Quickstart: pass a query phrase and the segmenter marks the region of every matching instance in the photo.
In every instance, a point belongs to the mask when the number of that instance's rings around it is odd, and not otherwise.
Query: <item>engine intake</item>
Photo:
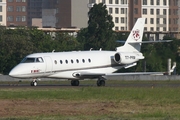
[[[117,52],[114,56],[114,61],[119,64],[130,64],[139,60],[140,59],[144,59],[144,55],[143,57],[142,53],[123,53]]]
[[[73,73],[72,76],[75,77],[80,77],[82,75],[79,73]]]

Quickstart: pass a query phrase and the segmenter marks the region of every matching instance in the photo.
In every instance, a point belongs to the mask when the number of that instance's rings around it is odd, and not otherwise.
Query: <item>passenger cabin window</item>
[[[60,60],[60,64],[64,63],[62,62],[64,61]]]
[[[91,59],[88,59],[89,63],[91,62]]]
[[[75,60],[71,59],[70,58],[69,63],[73,63],[71,64],[76,63],[80,63],[81,61],[81,60],[77,59]],[[87,59],[87,60],[87,62],[92,63],[90,62],[92,62],[90,58]],[[83,60],[82,58],[82,64],[83,63],[85,63],[86,61],[84,58]],[[59,60],[60,64],[63,64],[63,60]],[[68,64],[68,60],[66,58],[65,63]],[[58,61],[54,60],[54,63],[57,64],[57,62]],[[43,61],[43,60],[42,59],[42,61]]]
[[[57,64],[57,62],[58,61],[54,60],[54,63]]]
[[[34,63],[37,62],[35,63],[43,62],[43,61],[42,57],[35,58],[31,58],[27,57],[25,58],[20,62],[23,63]]]
[[[76,62],[79,63],[79,61],[80,60],[76,59]]]

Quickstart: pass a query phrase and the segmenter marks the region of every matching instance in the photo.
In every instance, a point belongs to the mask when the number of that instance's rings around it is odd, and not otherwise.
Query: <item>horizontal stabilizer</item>
[[[135,43],[156,43],[167,42],[171,42],[173,40],[159,40],[157,41],[139,41],[141,42],[135,41],[137,42],[129,41],[128,43],[132,44]],[[117,42],[124,43],[125,43],[125,41],[121,41],[117,40]]]
[[[137,65],[137,63],[131,63],[133,64],[129,64],[124,67],[126,69]]]
[[[136,43],[156,43],[167,42],[171,42],[173,40],[163,40],[159,41],[147,41],[135,42],[127,42],[131,44]]]

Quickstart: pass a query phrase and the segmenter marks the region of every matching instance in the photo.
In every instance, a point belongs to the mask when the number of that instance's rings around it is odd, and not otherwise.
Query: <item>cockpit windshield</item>
[[[42,62],[40,63],[44,62],[42,57],[35,57],[37,58],[30,57],[26,57],[20,62],[23,63],[39,63]]]

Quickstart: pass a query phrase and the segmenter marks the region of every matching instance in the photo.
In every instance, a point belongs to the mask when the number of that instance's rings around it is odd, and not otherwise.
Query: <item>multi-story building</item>
[[[149,0],[143,0],[142,7],[142,17],[143,17],[147,18],[145,28],[145,30],[150,31],[177,31],[178,29],[178,0],[153,0],[147,1]]]
[[[56,13],[56,5],[58,0],[28,0],[28,26],[32,26],[45,27],[55,27],[56,21],[55,15]]]
[[[42,19],[42,1],[44,0],[27,0],[27,4],[28,8],[27,6],[28,16],[28,21],[27,25],[30,26],[34,25],[33,24],[32,20],[33,22],[33,19],[37,20],[35,19]]]
[[[60,28],[67,27],[75,27],[80,28],[87,27],[88,15],[87,15],[89,10],[87,6],[88,0],[57,0],[57,6],[56,23],[56,27]]]
[[[6,0],[0,0],[0,25],[2,26],[6,26]]]
[[[179,21],[180,15],[178,12],[179,10],[180,5],[180,1],[178,0],[169,0],[168,2],[169,6],[169,10],[167,10],[168,14],[169,14],[169,18],[167,19],[170,20],[166,23],[169,24],[169,31],[178,31],[179,27],[179,25],[180,25],[178,21]]]
[[[107,9],[109,13],[110,14],[112,15],[114,24],[115,24],[114,30],[129,30],[129,19],[128,12],[130,11],[128,7],[129,7],[128,2],[128,0],[89,0],[89,5],[88,3],[89,8],[93,7],[93,4],[97,3],[95,4],[104,3],[107,7]],[[129,2],[133,1],[135,0],[132,0]]]
[[[42,7],[42,27],[48,27],[55,28],[56,26],[56,12],[57,8],[56,10],[56,4],[59,2],[56,0],[43,0]]]
[[[178,13],[178,0],[89,0],[89,5],[87,6],[93,6],[94,3],[98,3],[97,4],[101,2],[107,5],[107,9],[112,16],[115,24],[114,30],[131,30],[134,24],[138,17],[143,17],[147,18],[146,21],[145,27],[145,31],[177,31],[178,29],[178,18],[179,20]]]
[[[137,18],[142,17],[146,17],[145,31],[177,31],[179,26],[179,16],[178,11],[180,7],[180,0],[0,0],[0,24],[9,26],[10,25],[16,25],[33,26],[33,19],[40,20],[38,24],[43,27],[51,27],[62,28],[73,27],[82,28],[87,27],[88,17],[88,12],[95,3],[102,3],[106,4],[108,12],[112,15],[115,26],[113,29],[116,30],[131,30]],[[3,12],[6,6],[7,4],[7,13]],[[2,10],[1,8],[2,5]]]
[[[42,3],[42,9],[55,9],[56,7],[57,2],[58,4],[58,0],[43,0]]]
[[[27,1],[25,0],[7,0],[7,8],[6,12],[7,16],[7,21],[6,25],[9,26],[13,25],[14,26],[27,26]]]

